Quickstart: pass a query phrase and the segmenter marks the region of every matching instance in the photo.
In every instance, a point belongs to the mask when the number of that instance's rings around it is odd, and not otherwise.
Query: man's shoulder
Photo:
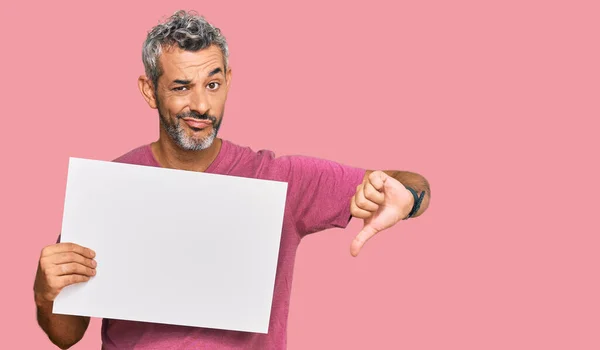
[[[150,144],[144,144],[144,145],[137,147],[114,159],[113,162],[141,165],[156,166],[157,163],[152,154],[151,148]]]
[[[260,149],[256,150],[250,146],[245,145],[241,145],[228,140],[222,140],[223,142],[221,150],[224,154],[228,161],[234,164],[238,165],[250,162],[251,163],[269,161],[275,159],[275,153],[268,149]]]
[[[318,168],[318,169],[338,166],[347,167],[347,166],[335,161],[308,155],[304,155],[296,153],[288,153],[276,154],[273,150],[266,148],[259,148],[255,149],[248,146],[244,146],[228,141],[223,141],[227,143],[227,153],[235,164],[243,164],[249,162],[258,163],[272,167],[283,167],[287,170],[300,170],[307,167],[312,168]]]
[[[228,142],[227,149],[230,156],[229,163],[231,167],[229,173],[234,174],[239,172],[252,171],[257,178],[290,182],[321,180],[327,177],[343,181],[350,178],[350,182],[354,183],[356,178],[362,179],[365,173],[365,169],[347,165],[342,163],[313,156],[305,155],[294,153],[285,153],[278,155],[270,149],[264,148],[260,148],[256,151],[249,147]]]

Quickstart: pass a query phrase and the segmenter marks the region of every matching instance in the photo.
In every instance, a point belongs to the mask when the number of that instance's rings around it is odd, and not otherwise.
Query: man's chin
[[[201,138],[193,137],[187,137],[176,143],[184,150],[193,151],[197,151],[204,150],[210,148],[216,139],[216,134],[213,138],[212,134]]]

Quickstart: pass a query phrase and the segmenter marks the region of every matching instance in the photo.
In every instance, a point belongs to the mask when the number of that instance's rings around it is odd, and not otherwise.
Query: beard
[[[199,151],[209,148],[213,143],[217,136],[222,120],[222,116],[218,120],[216,117],[206,114],[201,114],[195,111],[184,112],[176,115],[174,120],[170,120],[163,116],[159,109],[160,123],[170,137],[178,146],[184,150],[193,151]],[[204,121],[210,121],[212,126],[208,135],[202,137],[198,137],[188,134],[182,124],[184,123],[183,118],[191,118]]]

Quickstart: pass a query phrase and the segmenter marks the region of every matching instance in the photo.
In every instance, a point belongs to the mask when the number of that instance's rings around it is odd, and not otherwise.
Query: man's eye
[[[189,89],[185,86],[179,86],[172,89],[174,91],[185,91]]]
[[[209,90],[215,90],[219,88],[220,84],[221,83],[216,82],[212,82],[207,85],[207,86]]]

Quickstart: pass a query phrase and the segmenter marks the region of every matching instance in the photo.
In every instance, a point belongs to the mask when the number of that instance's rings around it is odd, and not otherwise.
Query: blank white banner
[[[264,333],[268,330],[288,183],[101,161],[71,158],[69,164],[61,242],[73,242],[96,251],[97,273],[90,281],[65,288],[54,302],[54,313]]]

